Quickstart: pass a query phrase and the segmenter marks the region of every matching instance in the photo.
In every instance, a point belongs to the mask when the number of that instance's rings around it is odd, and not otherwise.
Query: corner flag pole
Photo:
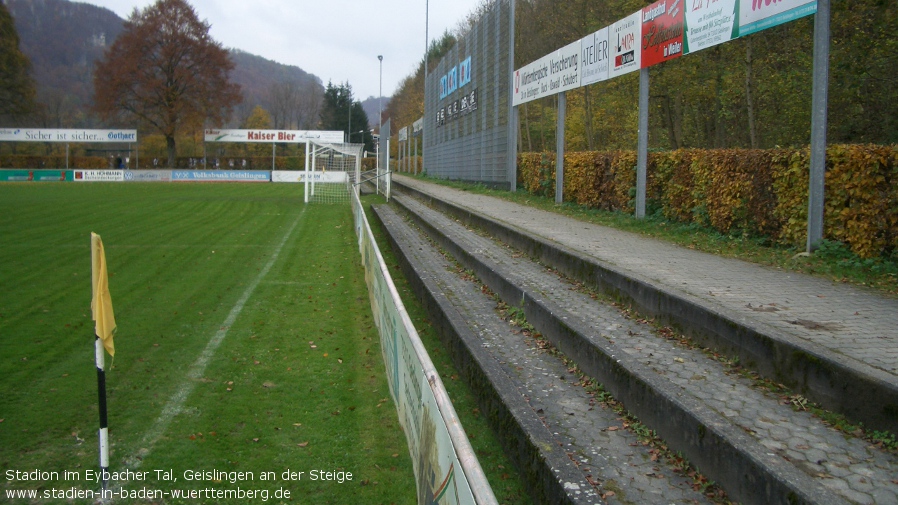
[[[105,352],[109,352],[113,357],[115,353],[113,337],[116,327],[110,294],[108,288],[108,279],[104,248],[101,237],[95,233],[91,233],[92,287],[92,298],[91,303],[92,315],[95,322],[95,362],[97,370],[98,388],[98,401],[100,424],[98,436],[99,441],[100,465],[102,476],[102,490],[108,489],[109,467],[109,455],[107,409],[105,379]]]
[[[99,418],[100,424],[98,437],[99,441],[99,459],[102,476],[102,490],[108,489],[109,464],[108,443],[108,425],[104,363],[105,359],[105,352],[102,341],[98,335],[95,340],[95,355],[97,372],[98,392]]]

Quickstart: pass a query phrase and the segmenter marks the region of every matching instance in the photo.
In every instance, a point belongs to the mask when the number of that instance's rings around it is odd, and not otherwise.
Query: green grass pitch
[[[129,480],[117,479],[112,489],[137,494],[117,503],[261,503],[266,495],[268,503],[412,503],[416,492],[407,447],[386,385],[378,337],[372,318],[348,205],[303,205],[301,186],[285,184],[169,184],[43,183],[0,185],[0,489],[0,501],[54,503],[53,493],[99,490],[91,478],[98,469],[96,375],[90,307],[90,231],[102,235],[110,274],[109,283],[117,323],[116,356],[107,370],[111,472],[135,471]],[[6,492],[36,490],[38,499],[10,499]],[[193,492],[193,498],[177,498],[172,492]]]

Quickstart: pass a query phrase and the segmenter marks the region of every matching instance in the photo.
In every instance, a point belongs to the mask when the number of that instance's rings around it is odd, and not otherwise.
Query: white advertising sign
[[[108,130],[86,129],[52,129],[30,128],[0,128],[0,141],[35,142],[65,142],[69,143],[82,142],[98,142],[133,143],[137,142],[137,130]]]
[[[333,183],[344,183],[348,180],[346,172],[338,171],[325,172],[319,171],[315,172],[297,171],[272,171],[272,182],[304,183],[307,179],[312,182]]]
[[[739,37],[743,36],[791,21],[815,13],[817,5],[816,0],[739,0]]]
[[[695,0],[686,4],[685,21],[684,54],[690,53],[729,41],[737,37],[736,12],[737,0]]]
[[[578,40],[515,71],[514,78],[514,84],[513,105],[519,105],[540,98],[580,87],[580,41]]]
[[[408,139],[408,131],[407,127],[402,127],[398,132],[398,139],[400,142],[409,140]]]
[[[582,86],[605,80],[609,78],[609,61],[610,56],[609,43],[609,27],[605,27],[581,39],[581,58],[580,85]]]
[[[74,180],[78,182],[117,182],[124,181],[124,170],[74,170]]]
[[[611,63],[609,73],[610,77],[616,77],[640,69],[641,62],[642,18],[641,10],[615,23],[609,27],[609,44],[611,48]]]
[[[325,143],[344,143],[344,131],[310,131],[288,130],[258,130],[236,129],[206,129],[205,134],[205,142],[231,142],[254,143],[304,143],[308,140]]]

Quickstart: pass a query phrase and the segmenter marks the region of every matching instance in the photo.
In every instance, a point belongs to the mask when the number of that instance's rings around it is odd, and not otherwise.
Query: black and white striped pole
[[[100,423],[98,436],[99,444],[99,459],[102,476],[102,490],[105,491],[108,487],[109,450],[108,437],[108,427],[106,395],[105,374],[105,349],[102,341],[98,335],[95,339],[95,357],[97,372],[98,394],[99,418]]]
[[[92,315],[95,322],[95,362],[97,371],[98,387],[98,402],[100,425],[98,436],[99,444],[99,455],[103,496],[108,488],[109,474],[109,452],[105,374],[105,352],[109,352],[113,357],[115,352],[113,337],[116,327],[110,293],[108,287],[108,278],[104,247],[99,235],[91,232],[92,292],[92,299],[91,303]]]

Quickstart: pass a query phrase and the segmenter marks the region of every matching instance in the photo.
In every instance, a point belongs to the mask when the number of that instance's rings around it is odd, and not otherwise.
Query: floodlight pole
[[[383,56],[379,54],[377,57],[379,61],[379,95],[378,99],[379,107],[379,135],[383,135],[382,129],[383,125],[382,116],[382,66]],[[380,160],[378,157],[378,169],[380,166]]]

